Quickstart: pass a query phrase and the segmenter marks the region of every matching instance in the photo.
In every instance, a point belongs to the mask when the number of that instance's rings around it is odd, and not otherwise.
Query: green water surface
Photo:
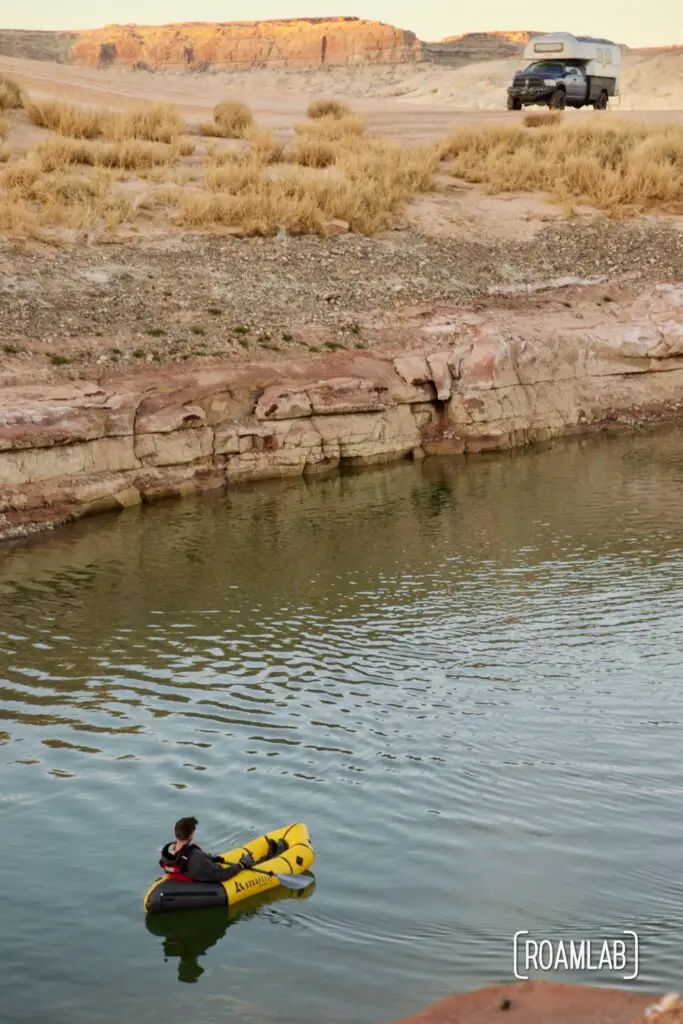
[[[269,485],[102,517],[0,553],[0,827],[4,877],[0,937],[0,1018],[4,1024],[302,1024],[368,1024],[407,1014],[452,991],[511,977],[513,932],[523,928],[584,935],[637,927],[641,936],[641,989],[680,989],[683,705],[683,433],[671,432],[569,443],[519,454],[407,464],[318,481]],[[304,898],[276,898],[231,917],[219,911],[145,921],[141,902],[175,818],[197,814],[202,846],[217,850],[293,820],[308,822],[317,853],[315,890]]]

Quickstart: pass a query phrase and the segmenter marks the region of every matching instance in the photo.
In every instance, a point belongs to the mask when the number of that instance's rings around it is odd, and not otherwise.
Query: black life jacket
[[[174,880],[191,882],[195,880],[189,874],[188,867],[189,855],[194,849],[202,850],[197,844],[187,844],[181,849],[179,853],[171,854],[170,849],[171,843],[169,843],[163,848],[159,864],[163,871]]]

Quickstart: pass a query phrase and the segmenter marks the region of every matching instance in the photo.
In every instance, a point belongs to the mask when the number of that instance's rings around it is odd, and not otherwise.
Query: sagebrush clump
[[[202,123],[199,127],[202,134],[209,136],[224,138],[244,138],[246,133],[255,126],[253,115],[246,105],[237,101],[225,101],[216,106],[213,113],[214,119],[213,123]]]
[[[29,102],[27,108],[28,116],[34,124],[51,130],[60,135],[82,140],[102,139],[108,141],[123,141],[136,139],[170,144],[186,131],[187,127],[173,107],[167,104],[156,104],[131,112],[114,112],[108,110],[84,108],[61,101]]]
[[[345,103],[337,100],[325,99],[311,101],[307,109],[307,116],[314,120],[326,118],[340,119],[352,115],[351,108]]]
[[[531,131],[515,126],[459,129],[442,145],[442,157],[449,162],[451,174],[468,181],[483,184],[489,193],[518,190],[534,190],[550,193],[560,201],[582,200],[599,209],[616,215],[657,202],[669,202],[683,199],[683,126],[678,124],[649,124],[588,117],[577,123],[548,126]]]
[[[0,74],[0,110],[6,110],[19,109],[25,106],[26,99],[25,94],[17,82],[13,79],[4,75]]]

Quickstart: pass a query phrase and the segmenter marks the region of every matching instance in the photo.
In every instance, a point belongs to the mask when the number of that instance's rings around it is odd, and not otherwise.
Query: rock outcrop
[[[672,993],[658,1001],[644,993],[619,989],[557,983],[546,981],[525,981],[489,986],[474,991],[450,996],[421,1012],[393,1024],[493,1024],[508,1019],[525,1024],[629,1024],[679,1024],[683,1019],[683,1005],[676,994]]]
[[[214,66],[250,67],[265,64],[272,66],[297,66],[411,62],[420,58],[422,46],[414,34],[383,23],[350,17],[255,21],[251,22],[174,24],[162,26],[114,25],[79,33],[68,54],[71,62],[96,66],[125,65],[156,69],[182,67],[199,69]]]
[[[94,382],[0,389],[0,537],[11,537],[100,511],[250,480],[326,472],[343,465],[358,466],[410,457],[498,450],[610,426],[683,420],[683,284],[659,286],[640,297],[617,319],[554,325],[550,319],[520,334],[512,317],[505,328],[475,316],[455,335],[442,325],[424,351],[394,357],[366,352],[339,352],[318,358],[236,368],[225,364],[208,368],[173,367]]]

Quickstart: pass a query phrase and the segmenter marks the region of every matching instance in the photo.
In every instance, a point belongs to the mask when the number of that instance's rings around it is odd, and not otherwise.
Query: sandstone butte
[[[661,998],[633,991],[554,983],[545,981],[527,981],[496,985],[448,997],[422,1012],[393,1024],[504,1024],[608,1024],[683,1024],[683,1002],[675,992]]]
[[[493,451],[613,427],[683,421],[683,286],[682,282],[654,287],[635,295],[616,320],[602,313],[587,321],[573,314],[558,320],[550,313],[533,321],[512,310],[503,324],[474,313],[457,331],[437,319],[427,323],[417,341],[424,349],[396,356],[368,351],[340,351],[317,357],[242,366],[226,363],[204,366],[176,365],[93,380],[0,388],[0,538],[23,536],[97,512],[259,479],[307,475],[407,458]]]
[[[79,32],[67,58],[73,63],[97,66],[123,65],[144,66],[154,69],[180,67],[200,69],[210,66],[237,65],[297,66],[411,62],[420,59],[423,45],[414,34],[380,22],[347,17],[220,23],[187,23],[152,27],[133,25],[110,25],[95,30]]]
[[[444,37],[440,42],[447,43],[454,43],[466,40],[473,41],[478,40],[487,41],[493,39],[499,39],[505,42],[517,44],[527,44],[533,36],[541,34],[540,32],[520,30],[514,31],[505,31],[501,30],[478,33],[466,33]]]

